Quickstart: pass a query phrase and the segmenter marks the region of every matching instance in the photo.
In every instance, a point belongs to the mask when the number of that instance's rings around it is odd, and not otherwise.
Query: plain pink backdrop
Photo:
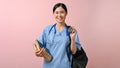
[[[62,2],[66,4],[68,8],[68,15],[66,20],[67,24],[73,25],[77,30],[79,33],[79,37],[82,45],[86,52],[88,56],[89,60],[87,67],[88,68],[120,68],[120,18],[120,0],[54,0],[56,1],[50,0],[0,0],[0,68],[41,68],[42,64],[42,59],[35,56],[33,46],[34,40],[39,36],[42,31],[47,25],[55,23],[55,21],[52,13],[52,9],[54,5],[58,2]]]

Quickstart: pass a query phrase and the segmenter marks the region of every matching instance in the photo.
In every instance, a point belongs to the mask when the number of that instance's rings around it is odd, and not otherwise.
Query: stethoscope
[[[72,43],[69,43],[66,48],[67,55],[69,62],[70,60],[69,56],[71,55],[71,53],[70,46],[68,46]],[[52,42],[54,42],[53,39],[54,41],[54,37],[56,33],[56,27],[55,29],[56,24],[55,24],[50,28],[49,33],[50,35],[51,30],[54,29],[54,35],[52,39]],[[66,34],[69,38],[71,41],[70,37],[70,33],[69,28],[72,26],[67,26],[65,23],[66,33]]]
[[[53,28],[54,30],[54,34],[56,34],[56,27],[55,29],[56,24],[52,25],[52,26],[49,31],[49,35],[51,31]],[[70,34],[70,32],[68,30],[70,26],[68,26],[65,24],[66,31],[66,35],[69,36]]]

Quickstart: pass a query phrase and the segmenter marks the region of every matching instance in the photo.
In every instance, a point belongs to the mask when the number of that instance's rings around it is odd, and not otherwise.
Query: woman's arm
[[[75,54],[77,49],[76,47],[75,38],[71,38],[71,45],[70,46],[72,54]]]
[[[77,50],[75,39],[76,31],[72,26],[72,29],[70,33],[71,45],[70,46],[72,54],[75,54]]]

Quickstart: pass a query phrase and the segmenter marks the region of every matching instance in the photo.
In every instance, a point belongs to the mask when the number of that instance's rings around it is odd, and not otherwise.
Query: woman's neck
[[[56,23],[56,27],[59,32],[60,32],[64,29],[65,25],[65,23]]]
[[[65,22],[61,23],[56,23],[57,26],[62,27],[63,26],[64,27],[65,26]]]

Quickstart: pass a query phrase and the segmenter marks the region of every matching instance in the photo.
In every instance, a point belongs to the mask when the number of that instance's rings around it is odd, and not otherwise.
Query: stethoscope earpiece
[[[72,33],[73,29],[71,26],[68,26],[68,32]]]

